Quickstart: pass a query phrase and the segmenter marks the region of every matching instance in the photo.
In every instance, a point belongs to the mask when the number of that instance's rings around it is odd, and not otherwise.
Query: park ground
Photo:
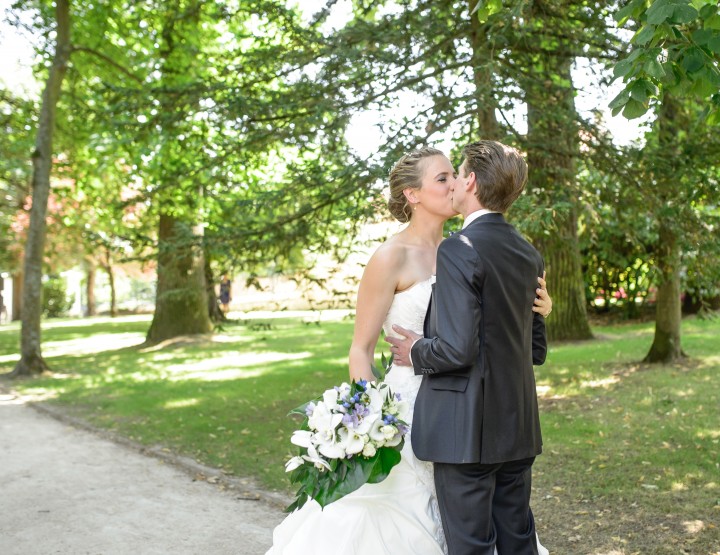
[[[127,542],[173,537],[173,553],[196,553],[193,541],[207,537],[205,553],[262,553],[291,493],[281,466],[291,452],[287,439],[297,423],[286,417],[287,411],[341,380],[352,324],[344,313],[243,315],[208,339],[191,338],[158,347],[140,347],[148,318],[62,320],[46,323],[44,351],[53,372],[44,377],[7,384],[3,411],[21,409],[32,421],[3,427],[4,482],[13,504],[3,511],[4,529],[26,529],[25,541],[48,536],[59,542],[91,537],[87,551],[66,550],[59,543],[57,552],[112,553]],[[720,320],[690,318],[683,323],[684,347],[691,358],[674,365],[650,366],[639,363],[652,338],[652,323],[635,323],[596,327],[594,341],[551,345],[549,364],[537,369],[545,448],[535,467],[533,503],[541,539],[553,553],[568,555],[720,554]],[[79,504],[103,486],[61,487],[70,472],[86,475],[93,469],[101,469],[109,488],[121,502],[135,494],[139,478],[150,478],[149,502],[127,503],[119,519],[103,504]],[[0,327],[0,371],[9,371],[16,355],[17,327]],[[40,452],[32,462],[18,457],[31,447],[49,449],[65,435],[65,448]],[[112,466],[124,453],[134,461],[130,470]],[[38,421],[61,428],[48,433],[37,432]],[[99,440],[111,454],[82,446]],[[168,532],[167,524],[176,520],[183,533]],[[112,526],[127,522],[126,537]],[[182,524],[197,516],[207,524]],[[200,490],[208,499],[199,502],[193,497]],[[23,509],[15,505],[25,499],[32,502]],[[170,477],[154,476],[158,467]],[[66,464],[60,454],[73,457]]]
[[[271,543],[272,527],[283,519],[282,499],[259,490],[243,480],[231,480],[212,469],[163,451],[154,453],[68,418],[55,410],[31,403],[6,389],[0,396],[0,482],[3,490],[0,523],[0,553],[6,555],[87,554],[168,554],[226,554],[263,555]]]

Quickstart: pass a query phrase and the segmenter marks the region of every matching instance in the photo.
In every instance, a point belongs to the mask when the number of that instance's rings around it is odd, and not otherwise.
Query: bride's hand
[[[545,277],[547,273],[543,272],[543,278],[538,277],[538,282],[540,286],[536,291],[537,295],[534,301],[533,311],[539,313],[544,317],[547,318],[552,311],[552,300],[547,291]]]

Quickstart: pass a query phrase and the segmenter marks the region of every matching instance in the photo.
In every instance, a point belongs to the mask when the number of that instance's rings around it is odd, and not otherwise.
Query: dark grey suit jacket
[[[415,372],[424,376],[416,401],[411,435],[413,449],[418,459],[446,463],[476,463],[491,464],[533,457],[541,452],[542,444],[533,365],[544,363],[547,349],[544,318],[532,310],[538,276],[543,276],[543,262],[540,254],[500,214],[490,213],[480,217],[462,231],[444,240],[438,249],[437,276],[425,325],[425,337],[414,344],[411,354]]]

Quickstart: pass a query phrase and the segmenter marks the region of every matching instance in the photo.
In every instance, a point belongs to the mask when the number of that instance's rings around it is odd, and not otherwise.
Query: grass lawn
[[[554,553],[608,555],[653,554],[720,554],[720,320],[685,319],[683,345],[691,359],[679,365],[649,366],[639,363],[652,341],[653,324],[632,324],[596,328],[594,341],[552,345],[547,364],[536,369],[541,405],[545,450],[535,464],[533,505],[542,542]],[[330,316],[319,325],[304,322],[300,317],[268,317],[225,326],[211,341],[181,341],[156,348],[139,348],[149,324],[148,317],[48,321],[44,326],[44,354],[54,374],[13,383],[13,387],[80,418],[144,444],[162,446],[238,476],[252,476],[269,489],[289,491],[282,465],[291,452],[288,439],[295,425],[286,412],[346,378],[346,358],[353,322]],[[9,372],[18,356],[18,325],[0,326],[0,372]]]

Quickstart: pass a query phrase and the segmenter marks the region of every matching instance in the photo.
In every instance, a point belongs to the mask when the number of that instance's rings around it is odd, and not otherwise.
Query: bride
[[[456,177],[452,165],[442,152],[433,148],[423,148],[403,156],[391,170],[389,210],[396,219],[408,225],[378,248],[367,263],[358,291],[354,334],[349,356],[350,379],[375,380],[371,370],[375,349],[381,329],[388,335],[395,335],[390,324],[396,324],[421,334],[434,280],[436,251],[441,241],[444,222],[457,214],[452,208],[451,187]],[[417,460],[412,451],[410,438],[406,437],[401,461],[382,483],[365,485],[354,492],[322,509],[316,502],[310,501],[286,518],[273,532],[273,545],[266,555],[321,555],[335,553],[366,555],[445,555],[447,550],[434,489],[432,463]],[[407,421],[412,422],[412,410],[421,380],[410,367],[392,365],[384,381],[411,406]],[[544,280],[539,279],[540,286],[533,310],[547,316],[553,304],[547,294]],[[549,553],[538,543],[539,554]]]

